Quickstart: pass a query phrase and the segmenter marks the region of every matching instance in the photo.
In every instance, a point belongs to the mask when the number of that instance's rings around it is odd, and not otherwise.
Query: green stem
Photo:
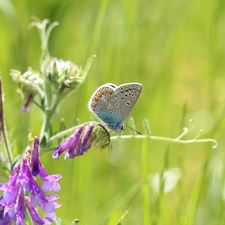
[[[46,132],[47,134],[48,132],[49,125],[60,103],[63,98],[62,97],[58,97],[53,100],[53,103],[48,103],[44,114],[44,120],[43,125],[41,131],[40,137],[42,138]],[[50,107],[48,107],[48,105],[53,105]],[[57,94],[56,95],[57,97]]]
[[[44,110],[44,117],[42,126],[40,135],[41,139],[42,139],[46,132],[47,133],[48,133],[48,129],[50,125],[51,121],[53,117],[56,112],[57,108],[58,107],[60,103],[63,98],[63,94],[59,95],[60,92],[62,92],[62,88],[60,88],[55,94],[53,98],[52,95],[52,91],[51,86],[47,81],[46,83],[45,89],[46,97],[45,95]]]
[[[71,91],[66,91],[62,85],[59,89],[58,89],[54,95],[53,99],[52,96],[52,92],[50,84],[47,81],[46,83],[45,92],[47,96],[45,98],[45,106],[44,120],[40,134],[41,140],[45,133],[49,133],[48,132],[49,125],[60,103],[67,95],[71,93]],[[79,85],[76,86],[76,89],[83,83],[86,77],[91,65],[93,61],[96,56],[94,54],[86,63],[81,75],[81,80],[79,80]]]
[[[11,167],[12,165],[12,156],[11,149],[9,144],[9,140],[8,139],[6,126],[4,118],[3,109],[3,96],[2,81],[0,77],[0,112],[1,116],[0,121],[0,125],[1,133],[2,133],[5,145],[7,154],[8,155],[8,159],[10,164]]]
[[[152,223],[152,212],[150,206],[150,198],[151,198],[150,194],[150,190],[148,185],[144,185],[146,184],[145,180],[146,182],[149,173],[148,170],[148,156],[149,152],[148,149],[147,142],[145,139],[142,144],[141,164],[142,166],[142,180],[144,181],[142,184],[142,196],[143,214],[143,219],[144,223],[142,224],[146,224],[151,225]]]
[[[184,219],[183,225],[190,225],[194,224],[195,217],[197,212],[197,208],[198,208],[201,195],[205,186],[204,187],[204,183],[206,179],[208,168],[208,167],[212,153],[212,149],[210,149],[207,154],[205,162],[203,166],[202,171],[197,179],[195,183],[194,189],[191,196],[190,201],[190,202],[187,213]]]
[[[116,139],[128,139],[132,138],[141,139],[145,139],[147,138],[153,140],[157,140],[169,142],[185,144],[196,143],[206,143],[210,142],[214,144],[213,147],[214,148],[218,147],[216,146],[218,145],[216,140],[214,139],[209,138],[207,139],[196,139],[196,138],[188,140],[182,140],[175,138],[162,137],[158,136],[140,135],[121,135],[119,136],[115,136],[111,137],[111,140]]]
[[[155,215],[156,213],[155,218],[155,224],[159,224],[159,223],[158,219],[159,221],[161,211],[159,210],[161,210],[160,206],[162,199],[164,195],[164,191],[165,183],[164,174],[167,168],[168,168],[169,162],[168,163],[169,159],[168,160],[169,156],[169,147],[167,147],[164,158],[164,164],[162,170],[160,174],[159,184],[160,184],[159,188],[159,192],[157,198],[154,208],[155,208]]]

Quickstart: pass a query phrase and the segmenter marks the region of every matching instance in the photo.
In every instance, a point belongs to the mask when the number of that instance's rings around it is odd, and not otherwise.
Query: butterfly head
[[[124,124],[118,123],[108,123],[107,125],[110,130],[119,131],[123,131],[124,129]]]

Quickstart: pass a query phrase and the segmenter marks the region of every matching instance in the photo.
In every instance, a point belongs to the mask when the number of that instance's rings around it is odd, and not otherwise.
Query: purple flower
[[[31,152],[31,148],[32,147],[28,146],[26,152],[23,157],[22,164],[17,164],[14,168],[10,177],[7,183],[0,184],[0,188],[3,192],[3,194],[0,198],[0,225],[4,225],[11,224],[13,220],[15,224],[26,224],[25,218],[26,218],[25,208],[27,208],[30,215],[35,225],[36,224],[51,224],[56,219],[55,210],[56,208],[60,207],[60,203],[54,202],[59,197],[55,194],[47,195],[44,193],[52,190],[55,191],[60,191],[60,186],[57,182],[62,176],[58,174],[48,175],[40,161],[38,152],[39,146],[39,141],[38,137],[34,137],[34,144],[33,149]],[[45,217],[43,218],[40,216],[36,208],[38,206],[45,213]],[[36,177],[39,177],[42,181],[42,186],[40,187],[36,181]]]
[[[110,135],[109,133],[104,126],[96,122],[89,122],[80,125],[75,128],[75,132],[69,137],[60,144],[57,149],[53,152],[52,157],[55,158],[59,158],[62,153],[65,152],[64,159],[71,158],[82,155],[92,147],[90,146],[94,146],[102,149],[109,146],[110,144]],[[69,150],[66,152],[64,151]]]
[[[38,137],[35,137],[34,140],[34,144],[32,152],[31,164],[32,166],[32,175],[35,176],[39,174],[39,165],[40,163],[38,155],[39,153],[38,154],[39,145],[39,141]]]
[[[24,200],[27,208],[32,219],[34,223],[34,224],[38,225],[47,224],[51,224],[55,219],[55,217],[52,218],[50,217],[41,218],[39,214],[35,208],[35,207],[32,206],[29,198],[27,197],[25,197]]]
[[[10,218],[7,212],[5,214],[4,210],[5,212],[5,206],[1,205],[0,206],[0,225],[8,225],[12,222],[10,222]],[[0,200],[0,202],[2,198],[1,196]]]

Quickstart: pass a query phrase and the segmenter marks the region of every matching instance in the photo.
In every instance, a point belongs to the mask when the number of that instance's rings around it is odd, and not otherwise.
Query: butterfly
[[[101,121],[105,122],[109,129],[114,130],[124,130],[124,126],[123,123],[125,119],[126,119],[136,103],[141,93],[142,89],[142,84],[138,83],[128,83],[122,84],[119,86],[115,86],[117,85],[111,83],[107,83],[99,87],[93,94],[89,102],[89,108]]]

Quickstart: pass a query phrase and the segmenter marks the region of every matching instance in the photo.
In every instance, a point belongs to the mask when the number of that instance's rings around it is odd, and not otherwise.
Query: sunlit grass
[[[28,66],[39,67],[40,43],[36,30],[26,30],[32,14],[42,19],[48,18],[52,21],[59,21],[60,25],[54,30],[50,39],[50,51],[53,56],[73,61],[78,64],[84,64],[91,55],[96,54],[96,58],[84,83],[79,90],[70,95],[60,107],[59,112],[53,122],[57,130],[62,116],[65,120],[68,126],[73,126],[77,117],[82,123],[94,119],[93,115],[87,110],[87,104],[92,94],[98,86],[108,82],[118,84],[135,81],[143,84],[143,92],[131,114],[135,122],[136,129],[144,134],[145,130],[142,125],[144,118],[149,121],[152,136],[158,136],[175,138],[182,134],[182,127],[188,127],[189,120],[198,110],[207,112],[207,117],[196,116],[194,122],[197,128],[202,120],[204,125],[213,124],[208,130],[202,132],[200,138],[215,138],[219,146],[214,150],[211,143],[182,144],[136,138],[112,140],[112,149],[100,151],[93,148],[83,156],[68,161],[51,159],[51,154],[43,155],[43,163],[48,172],[62,174],[60,197],[61,208],[57,210],[57,215],[64,218],[67,224],[77,217],[81,224],[115,225],[119,221],[123,224],[163,225],[178,224],[224,224],[224,104],[225,96],[224,87],[225,83],[224,50],[224,5],[218,1],[162,1],[113,1],[105,0],[93,2],[88,0],[81,2],[77,1],[59,2],[11,2],[17,15],[6,10],[0,16],[3,24],[0,39],[0,49],[3,53],[0,62],[5,93],[5,115],[9,130],[10,138],[18,142],[22,153],[26,145],[28,129],[32,129],[34,135],[39,135],[40,130],[41,114],[34,105],[27,114],[19,112],[23,103],[16,94],[16,88],[8,74],[10,68],[25,70]],[[150,185],[156,173],[162,178],[164,173],[173,168],[180,168],[182,175],[173,189],[164,193],[165,178],[161,179],[158,192]],[[191,139],[196,137],[200,129],[196,129],[185,138]],[[125,211],[129,209],[123,220],[119,220]],[[15,21],[19,22],[18,31],[15,30]],[[122,135],[129,134],[130,130],[126,129]],[[128,120],[124,123],[129,124]]]

